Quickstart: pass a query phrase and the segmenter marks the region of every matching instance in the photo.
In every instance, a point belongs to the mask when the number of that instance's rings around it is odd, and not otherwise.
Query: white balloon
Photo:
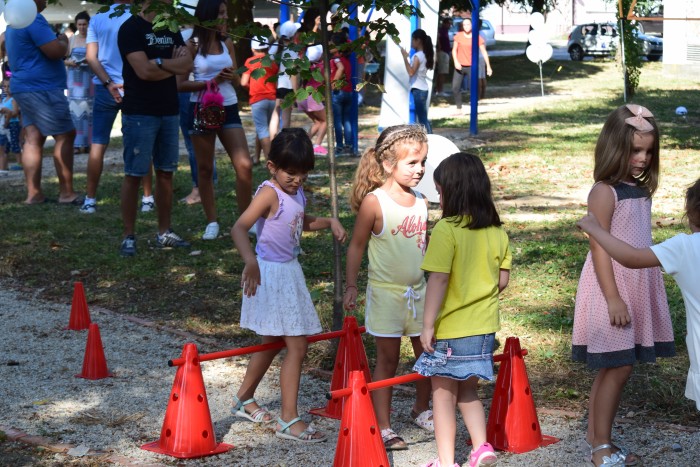
[[[548,39],[547,34],[544,30],[540,29],[534,29],[528,32],[528,41],[533,45],[542,45],[546,44]]]
[[[531,45],[527,47],[526,51],[526,55],[528,59],[534,63],[538,63],[541,59],[541,52],[540,47],[539,47],[535,45]]]
[[[552,56],[553,54],[553,49],[551,45],[547,43],[548,44],[545,44],[541,47],[540,58],[541,61],[544,62],[548,61]]]
[[[37,15],[37,8],[35,2],[32,0],[10,0],[6,5],[4,14],[7,25],[17,29],[27,28],[35,19]]]
[[[530,25],[531,25],[533,29],[537,29],[539,27],[543,26],[545,22],[545,18],[544,17],[541,13],[537,12],[530,15]]]
[[[428,134],[428,153],[423,177],[415,189],[421,193],[431,202],[438,203],[440,199],[433,179],[433,174],[436,167],[445,159],[449,156],[455,153],[460,152],[458,147],[450,140],[442,136],[433,134]]]

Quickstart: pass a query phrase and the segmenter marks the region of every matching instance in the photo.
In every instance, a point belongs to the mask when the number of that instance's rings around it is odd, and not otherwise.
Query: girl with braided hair
[[[346,286],[343,300],[346,311],[356,310],[357,290],[357,277],[366,247],[369,255],[368,282],[366,292],[365,324],[367,331],[375,337],[377,357],[373,380],[381,380],[395,376],[399,360],[402,335],[410,337],[416,358],[422,351],[420,336],[422,327],[424,298],[426,283],[420,266],[426,249],[427,201],[419,192],[413,190],[424,175],[428,149],[425,129],[420,125],[397,125],[385,129],[380,135],[374,147],[366,150],[360,161],[356,172],[350,201],[353,211],[357,213],[352,239],[348,249],[346,263]],[[407,443],[391,429],[390,416],[392,393],[391,387],[372,392],[374,406],[385,447],[389,450],[407,449]],[[411,415],[415,423],[427,430],[433,431],[432,411],[429,410],[430,382],[426,379],[416,383],[416,398]]]

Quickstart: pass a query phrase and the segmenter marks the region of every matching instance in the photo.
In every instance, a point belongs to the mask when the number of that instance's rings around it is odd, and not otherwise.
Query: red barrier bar
[[[498,355],[494,355],[493,357],[493,361],[496,362],[501,362],[507,359],[509,357],[505,354],[500,354]],[[528,355],[528,351],[526,349],[522,349],[520,355],[524,356]]]
[[[369,383],[367,385],[368,390],[371,391],[399,384],[411,383],[426,378],[426,377],[417,373],[413,373],[405,375],[392,378],[388,378],[383,380]],[[352,388],[348,387],[343,389],[338,390],[327,393],[327,399],[335,399],[349,396],[352,392]]]
[[[411,374],[405,375],[369,383],[367,385],[368,390],[371,391],[394,385],[414,382],[426,377],[416,373]],[[335,399],[349,396],[352,392],[352,388],[346,388],[330,392],[326,394],[327,399]],[[500,362],[508,358],[505,354],[493,355],[493,362]],[[522,349],[521,353],[522,357],[528,354],[527,349]]]
[[[284,348],[286,345],[283,339],[281,341],[252,346],[199,355],[199,362],[243,355],[275,349]],[[341,337],[346,333],[342,330],[319,334],[307,337],[307,341],[310,343]],[[179,366],[184,365],[186,359],[182,358],[167,361],[169,366]],[[363,326],[358,328],[360,333],[365,333],[365,327]]]

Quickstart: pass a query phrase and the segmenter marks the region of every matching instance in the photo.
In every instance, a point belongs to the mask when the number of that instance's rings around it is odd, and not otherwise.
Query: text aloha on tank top
[[[369,261],[368,278],[371,283],[390,283],[404,286],[421,284],[424,280],[424,274],[421,267],[426,248],[426,238],[428,211],[424,198],[420,193],[413,191],[416,196],[415,204],[410,207],[405,207],[398,204],[383,190],[379,188],[371,192],[379,201],[383,218],[383,228],[379,235],[372,234],[369,241],[368,250]]]

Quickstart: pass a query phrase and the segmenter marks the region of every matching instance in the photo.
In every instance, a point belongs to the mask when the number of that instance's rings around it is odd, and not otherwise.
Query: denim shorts
[[[92,143],[106,145],[110,143],[110,134],[117,115],[121,107],[114,99],[114,98],[104,86],[95,86],[93,113]]]
[[[256,131],[257,137],[261,139],[270,137],[269,129],[269,125],[274,113],[275,105],[275,100],[269,99],[265,99],[251,104],[251,108],[252,116]]]
[[[13,93],[13,96],[21,108],[22,120],[22,125],[25,127],[32,125],[36,127],[43,136],[50,136],[68,133],[75,130],[75,128],[69,110],[68,101],[64,94],[63,89],[53,89],[55,90]]]
[[[124,150],[123,156],[124,160],[124,171],[127,176],[142,177],[148,174],[152,163],[156,170],[167,172],[176,172],[179,156],[179,115],[160,116],[142,115],[130,115],[122,114],[122,127]]]
[[[435,344],[433,353],[424,352],[415,363],[413,370],[424,376],[437,376],[460,380],[466,380],[473,376],[489,381],[494,381],[493,364],[493,353],[495,338],[495,334],[478,335],[452,339],[438,340]]]
[[[237,104],[224,106],[225,114],[225,119],[222,127],[223,129],[238,128],[243,128],[242,122],[239,113]],[[194,102],[190,102],[189,109],[189,113],[192,117],[187,121],[188,129],[188,133],[191,135],[201,135],[214,132],[214,130],[199,130],[194,128],[194,114],[196,103]]]

